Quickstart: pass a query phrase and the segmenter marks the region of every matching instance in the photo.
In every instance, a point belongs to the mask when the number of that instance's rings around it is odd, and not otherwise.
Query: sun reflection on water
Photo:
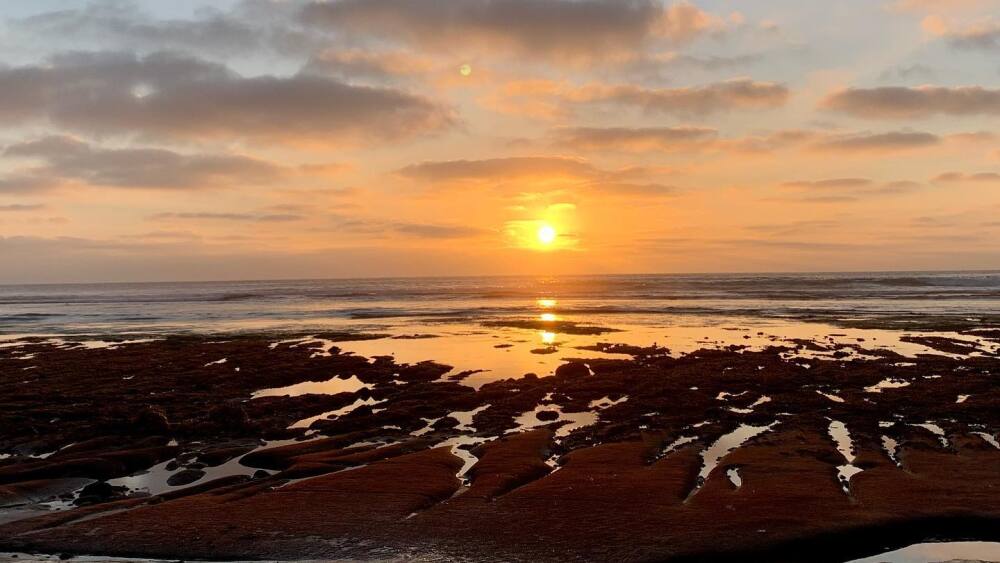
[[[547,331],[540,331],[540,335],[542,343],[546,344],[550,344],[554,343],[556,337],[555,333]]]

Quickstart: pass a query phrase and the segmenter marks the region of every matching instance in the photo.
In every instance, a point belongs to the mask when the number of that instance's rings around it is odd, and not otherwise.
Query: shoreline
[[[1000,447],[995,446],[1000,397],[995,384],[1000,362],[995,351],[964,359],[932,354],[908,359],[883,349],[864,349],[866,359],[816,359],[795,354],[830,343],[806,342],[753,351],[733,347],[670,357],[663,348],[621,347],[622,359],[588,358],[586,350],[574,350],[581,360],[561,363],[554,375],[501,379],[473,389],[453,379],[464,375],[434,362],[400,365],[389,359],[340,354],[336,345],[360,336],[338,333],[321,335],[334,346],[326,351],[312,340],[257,334],[170,337],[108,349],[58,348],[41,343],[0,349],[0,385],[11,390],[11,359],[28,354],[47,377],[31,382],[32,390],[4,394],[0,452],[9,454],[14,441],[45,459],[0,459],[0,492],[18,483],[74,479],[116,482],[126,475],[172,462],[193,481],[158,498],[94,485],[85,506],[0,525],[0,549],[176,557],[315,556],[373,557],[361,547],[366,541],[403,554],[426,548],[457,559],[496,552],[502,560],[600,557],[607,548],[640,560],[738,559],[766,551],[775,560],[816,560],[815,546],[829,544],[830,562],[875,552],[844,554],[843,537],[872,536],[870,547],[902,546],[926,538],[907,535],[904,543],[889,539],[924,521],[929,533],[952,525],[956,541],[964,523],[1000,523],[997,475],[980,469],[1000,464]],[[254,397],[259,391],[333,380],[347,390],[337,393]],[[213,467],[244,466],[245,473],[206,484]],[[203,546],[168,542],[185,531],[213,541]],[[255,540],[254,520],[264,516],[271,530]],[[343,544],[314,544],[313,537],[354,538]],[[280,534],[288,544],[261,543],[268,533]],[[500,540],[506,536],[527,538],[514,547]],[[923,342],[946,351],[954,342]],[[333,523],[324,514],[345,515]],[[320,416],[302,428],[295,423]],[[790,474],[801,483],[789,488]]]

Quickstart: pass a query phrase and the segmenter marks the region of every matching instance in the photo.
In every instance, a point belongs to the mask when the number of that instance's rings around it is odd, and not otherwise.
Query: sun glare
[[[538,241],[543,245],[550,245],[557,239],[557,232],[551,225],[543,224],[538,228],[537,235]]]

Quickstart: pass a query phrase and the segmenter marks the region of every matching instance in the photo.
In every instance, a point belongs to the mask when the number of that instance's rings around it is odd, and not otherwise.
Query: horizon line
[[[200,284],[281,282],[399,280],[468,279],[503,278],[575,278],[598,277],[670,277],[762,275],[787,276],[803,275],[920,274],[1000,274],[1000,268],[992,269],[897,270],[862,270],[752,271],[702,272],[621,273],[579,274],[489,274],[455,275],[366,276],[278,278],[190,280],[122,281],[28,282],[0,282],[0,287],[37,286],[108,285]]]

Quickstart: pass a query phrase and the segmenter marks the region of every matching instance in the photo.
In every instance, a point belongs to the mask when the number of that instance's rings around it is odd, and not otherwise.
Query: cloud
[[[639,197],[657,198],[675,194],[678,189],[647,180],[658,171],[639,167],[633,167],[614,170],[605,170],[595,167],[585,160],[576,158],[556,156],[534,156],[530,157],[513,157],[478,160],[432,161],[409,166],[396,172],[400,176],[424,183],[446,188],[467,183],[503,185],[513,184],[523,191],[526,185],[536,189],[543,189],[547,186],[570,187],[576,192]],[[526,192],[521,195],[538,196],[533,192]]]
[[[879,81],[908,80],[922,78],[927,79],[934,78],[937,74],[933,68],[921,63],[916,63],[908,65],[899,65],[889,68],[879,74]]]
[[[557,129],[551,133],[554,144],[580,150],[615,150],[648,151],[652,150],[667,151],[692,148],[702,146],[716,138],[718,132],[714,129],[699,127],[667,127],[627,128],[623,127],[601,128],[580,127]]]
[[[46,207],[41,204],[8,204],[4,205],[0,205],[0,213],[7,212],[29,212],[43,209]]]
[[[588,187],[595,192],[606,195],[633,198],[661,198],[674,196],[680,191],[678,187],[654,183],[641,183],[643,184],[620,182],[595,182]]]
[[[603,103],[636,107],[647,112],[686,116],[699,116],[719,112],[744,109],[770,109],[783,106],[790,96],[788,88],[781,84],[770,82],[760,82],[745,78],[740,78],[701,86],[672,88],[645,88],[633,85],[585,87],[576,94],[576,101],[587,103]]]
[[[728,71],[736,71],[745,72],[746,68],[762,61],[764,57],[762,53],[743,54],[731,56],[698,56],[681,53],[674,51],[653,53],[639,53],[628,60],[617,64],[616,68],[624,75],[646,81],[663,83],[671,80],[680,69],[694,69],[707,72]]]
[[[1000,49],[1000,22],[990,18],[962,26],[956,26],[939,16],[932,15],[925,18],[922,23],[923,29],[929,33],[945,38],[951,45],[961,49],[978,50],[991,50]]]
[[[813,144],[811,148],[816,151],[827,152],[868,153],[891,152],[923,148],[940,144],[942,139],[936,135],[924,132],[901,131],[882,133],[863,133],[833,136]]]
[[[775,237],[787,237],[792,236],[832,230],[842,226],[841,221],[825,220],[802,220],[784,223],[762,224],[743,227],[750,231],[764,235]]]
[[[817,180],[802,180],[786,182],[780,186],[796,190],[796,194],[786,197],[779,197],[778,200],[814,203],[845,203],[859,201],[866,198],[899,195],[909,193],[920,188],[920,184],[909,181],[896,181],[879,184],[868,178],[855,178],[848,177]]]
[[[696,127],[630,128],[559,128],[548,132],[548,143],[556,147],[585,151],[650,151],[730,154],[765,155],[784,150],[802,150],[818,152],[888,152],[927,147],[946,142],[966,142],[980,144],[994,140],[992,134],[983,132],[959,133],[940,136],[924,132],[906,130],[877,133],[867,132],[836,132],[791,129],[738,137],[719,137],[714,129]],[[848,178],[829,180],[833,182],[856,180]],[[823,182],[815,182],[812,187],[823,187]]]
[[[787,87],[779,83],[754,81],[750,79],[741,78],[697,87],[682,88],[646,89],[633,86],[614,87],[603,100],[599,95],[598,101],[607,101],[629,105],[637,105],[648,111],[673,114],[687,114],[702,115],[715,112],[739,109],[769,109],[779,107],[785,104],[789,97],[789,91]]]
[[[483,234],[487,231],[473,227],[410,223],[396,223],[389,226],[398,233],[419,238],[442,239],[467,238],[478,236]]]
[[[301,22],[347,36],[376,43],[393,42],[428,51],[454,53],[459,45],[461,52],[494,55],[507,53],[539,60],[577,62],[613,59],[635,51],[654,40],[684,43],[724,26],[722,21],[685,2],[666,6],[655,0],[465,0],[458,2],[431,0],[341,0],[333,2],[314,2],[306,6],[301,15]]]
[[[8,158],[26,159],[40,163],[13,177],[0,179],[0,191],[32,191],[56,187],[66,182],[82,182],[90,185],[133,188],[197,189],[229,186],[266,184],[284,176],[286,170],[268,162],[244,156],[212,154],[184,154],[164,149],[146,148],[101,148],[68,136],[51,136],[40,139],[9,145],[2,154]]]
[[[153,215],[149,219],[158,221],[189,220],[225,221],[244,222],[271,223],[280,223],[298,221],[303,219],[303,216],[292,214],[260,214],[238,213],[194,212],[165,212]]]
[[[428,182],[490,181],[530,177],[585,179],[600,175],[597,170],[584,160],[567,157],[508,157],[480,160],[431,161],[408,166],[396,172],[400,175],[410,179]]]
[[[374,218],[369,218],[350,215],[334,214],[329,217],[334,231],[368,236],[381,237],[392,234],[405,238],[446,240],[478,237],[491,232],[484,229],[460,225],[439,224],[398,221],[390,221]]]
[[[897,11],[912,12],[919,12],[933,10],[940,10],[953,11],[967,9],[974,9],[986,5],[995,0],[896,0],[889,5],[890,9]]]
[[[850,189],[866,187],[872,185],[873,181],[863,178],[837,178],[814,181],[800,181],[786,182],[783,186],[798,188],[840,189],[843,188]]]
[[[48,43],[78,45],[83,41],[106,46],[112,45],[128,50],[158,50],[187,51],[232,56],[250,55],[270,51],[285,55],[306,52],[321,42],[323,38],[296,25],[298,2],[283,2],[268,0],[243,0],[230,10],[201,7],[194,18],[156,18],[135,2],[124,0],[100,0],[75,8],[58,9],[7,22],[11,31],[36,35],[45,39]]]
[[[786,129],[763,134],[747,136],[739,138],[723,139],[718,142],[717,146],[737,152],[749,154],[766,154],[785,149],[800,147],[809,142],[828,136],[816,131],[800,129]]]
[[[334,49],[322,50],[311,57],[304,70],[305,72],[336,77],[349,82],[359,79],[380,82],[390,82],[407,76],[427,74],[435,68],[432,59],[403,50],[381,52],[364,49]]]
[[[128,235],[122,235],[120,238],[127,240],[134,239],[155,242],[184,241],[197,241],[203,239],[200,235],[187,231],[164,231],[160,230]]]
[[[987,183],[1000,184],[1000,174],[993,172],[985,172],[968,174],[960,172],[948,172],[937,175],[932,181],[936,183]]]
[[[395,89],[353,85],[313,75],[243,77],[218,64],[168,53],[155,53],[142,58],[122,53],[77,53],[55,56],[45,65],[0,69],[0,118],[9,123],[48,121],[63,128],[94,134],[138,134],[155,138],[248,140],[266,142],[339,144],[348,142],[397,140],[447,128],[455,122],[450,110],[428,99]]]
[[[784,105],[790,96],[788,88],[782,84],[740,78],[699,86],[668,88],[648,88],[636,85],[587,84],[582,86],[547,80],[525,80],[509,82],[491,97],[484,100],[486,106],[500,112],[544,118],[562,117],[583,105],[603,105],[637,109],[649,113],[660,113],[684,117],[699,116],[729,111],[773,109]]]
[[[989,89],[978,86],[950,87],[921,86],[915,87],[901,87],[897,86],[862,89],[850,88],[830,95],[820,104],[826,109],[840,112],[857,117],[883,119],[907,119],[940,115],[1000,115],[1000,89]]]

